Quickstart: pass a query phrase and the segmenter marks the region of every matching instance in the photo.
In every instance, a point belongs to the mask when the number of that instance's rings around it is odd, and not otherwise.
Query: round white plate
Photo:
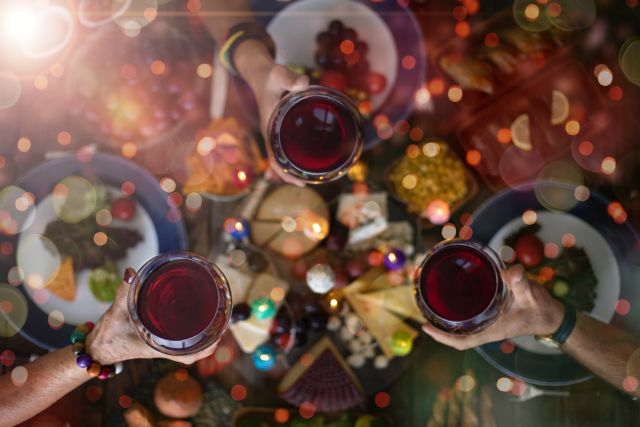
[[[55,274],[61,261],[60,257],[55,257],[45,246],[51,242],[42,236],[48,223],[55,221],[57,217],[53,207],[53,197],[49,195],[39,202],[35,209],[35,218],[32,224],[22,232],[18,240],[17,253],[17,262],[22,271],[23,277],[27,278],[31,274],[35,273],[44,278],[50,278]],[[34,289],[25,283],[24,287],[27,294],[46,315],[54,311],[59,311],[63,314],[65,323],[75,325],[88,321],[96,322],[112,304],[98,301],[92,294],[88,284],[89,269],[76,272],[76,298],[72,301],[66,301],[49,292],[45,288],[40,290]],[[117,262],[118,271],[122,275],[127,267],[140,268],[145,262],[159,253],[158,237],[152,219],[142,206],[136,202],[136,215],[129,223],[113,219],[111,226],[136,230],[143,236],[143,240],[127,251],[127,256]],[[121,196],[120,190],[106,185],[106,190],[115,197]]]
[[[545,243],[555,243],[562,248],[561,239],[564,234],[571,233],[576,237],[576,246],[584,249],[591,263],[594,273],[598,280],[594,307],[590,314],[593,317],[604,322],[609,323],[615,313],[615,306],[620,294],[620,274],[618,264],[613,252],[606,241],[596,229],[581,219],[571,214],[537,211],[537,222],[541,227],[537,235]],[[493,237],[489,243],[490,247],[496,251],[503,245],[506,237],[524,226],[521,218],[517,217],[502,227]],[[513,338],[516,345],[528,351],[541,354],[561,354],[561,350],[550,348],[541,344],[531,336]]]
[[[348,0],[299,0],[284,8],[268,23],[267,30],[277,46],[277,62],[286,65],[298,65],[311,68],[315,67],[316,38],[319,33],[326,30],[330,21],[338,19],[358,33],[358,38],[366,42],[369,47],[367,57],[371,70],[386,76],[387,84],[384,91],[371,97],[372,111],[377,110],[383,103],[396,83],[397,69],[399,63],[398,52],[391,32],[385,23],[374,10],[359,2]]]

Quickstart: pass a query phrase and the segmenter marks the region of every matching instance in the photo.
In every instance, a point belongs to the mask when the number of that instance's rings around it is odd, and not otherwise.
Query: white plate
[[[299,65],[311,68],[317,67],[315,63],[316,38],[319,33],[327,30],[329,22],[335,19],[341,20],[347,27],[352,28],[358,33],[358,38],[366,42],[369,47],[367,56],[371,71],[380,73],[386,77],[387,84],[384,91],[371,97],[372,111],[378,110],[395,85],[399,61],[398,54],[393,35],[383,20],[369,7],[359,2],[348,0],[299,0],[282,9],[268,24],[267,29],[277,47],[277,62],[283,64]]]
[[[610,321],[615,313],[615,306],[620,294],[620,274],[618,264],[613,252],[606,241],[597,230],[584,221],[570,214],[538,211],[537,216],[537,222],[541,227],[537,235],[545,243],[555,243],[562,248],[561,239],[564,234],[571,233],[576,237],[576,246],[584,249],[591,263],[594,273],[598,280],[596,291],[596,298],[591,316],[606,323]],[[506,237],[524,226],[522,219],[519,217],[512,220],[501,228],[493,237],[489,243],[490,247],[496,251],[503,245]],[[538,342],[531,336],[513,338],[515,344],[528,351],[541,354],[561,354],[560,350],[550,348]]]
[[[39,202],[35,209],[35,218],[32,224],[22,232],[18,240],[17,255],[18,266],[22,269],[23,277],[27,278],[31,273],[38,273],[42,278],[53,277],[61,261],[60,257],[56,257],[44,246],[51,243],[42,236],[48,223],[55,221],[57,217],[53,207],[53,196],[49,195]],[[76,296],[74,301],[66,301],[47,291],[34,289],[25,283],[24,288],[29,296],[43,312],[47,315],[53,311],[59,311],[63,313],[65,323],[75,325],[88,321],[96,322],[112,304],[98,301],[92,294],[88,284],[89,269],[76,272]],[[126,267],[140,268],[148,260],[158,254],[159,250],[158,239],[154,225],[150,216],[140,204],[136,202],[136,215],[129,223],[113,219],[111,226],[136,230],[143,236],[143,240],[127,251],[127,256],[117,262],[118,274],[123,274]],[[113,187],[106,186],[106,190],[115,197],[121,196],[120,190]]]

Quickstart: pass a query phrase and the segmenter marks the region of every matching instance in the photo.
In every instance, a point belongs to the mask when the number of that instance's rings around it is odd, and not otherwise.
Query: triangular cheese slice
[[[305,402],[312,403],[318,412],[332,412],[345,410],[362,403],[365,397],[363,388],[350,368],[328,337],[324,337],[317,342],[287,371],[278,388],[281,397],[294,406],[298,406]]]
[[[388,285],[388,281],[386,281],[386,274],[382,268],[373,268],[347,286],[344,290],[344,294],[355,294],[374,290],[383,289]]]
[[[67,301],[72,301],[75,299],[76,289],[75,275],[72,257],[65,257],[60,266],[56,274],[56,276],[45,285],[48,291],[60,298]]]
[[[253,278],[249,275],[230,265],[228,261],[228,257],[219,254],[214,263],[220,268],[227,279],[231,290],[232,302],[235,304],[245,300],[248,290],[252,282]]]
[[[272,319],[259,320],[252,316],[246,320],[229,325],[229,329],[234,337],[240,348],[245,354],[251,354],[262,344],[268,340],[270,335],[269,333],[272,323]]]
[[[390,311],[404,318],[410,318],[419,323],[424,323],[425,319],[418,307],[416,303],[414,292],[414,287],[409,285],[404,285],[400,286],[392,286],[386,289],[359,294],[360,298],[368,303],[373,304]]]
[[[266,342],[270,336],[269,332],[272,325],[273,319],[258,320],[253,315],[249,319],[232,324],[229,328],[241,349],[245,353],[250,354],[254,352],[258,346]],[[267,273],[262,273],[255,278],[250,288],[244,292],[243,299],[235,300],[234,298],[234,303],[245,301],[249,304],[257,298],[268,297],[272,297],[272,290],[279,287],[282,291],[277,293],[283,296],[281,300],[275,301],[276,311],[280,308],[289,289],[288,282]]]
[[[363,322],[369,331],[374,337],[378,343],[384,355],[391,360],[395,355],[391,348],[392,340],[394,333],[401,331],[406,332],[413,340],[418,335],[417,331],[408,325],[397,316],[389,311],[382,309],[376,304],[371,303],[363,299],[360,294],[345,294],[348,301],[358,316]]]

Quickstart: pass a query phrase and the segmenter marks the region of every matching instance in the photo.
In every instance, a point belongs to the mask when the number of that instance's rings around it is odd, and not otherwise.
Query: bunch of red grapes
[[[371,113],[370,97],[383,91],[387,84],[385,76],[371,70],[367,56],[369,48],[367,43],[359,38],[358,33],[352,28],[346,27],[342,21],[334,20],[329,23],[327,30],[318,34],[316,39],[317,49],[315,55],[315,61],[319,69],[305,70],[311,79],[312,83],[330,87],[345,93],[357,103],[360,111],[365,117]]]

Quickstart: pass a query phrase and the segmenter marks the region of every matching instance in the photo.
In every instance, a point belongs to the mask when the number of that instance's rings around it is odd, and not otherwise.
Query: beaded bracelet
[[[221,47],[218,53],[218,57],[224,68],[228,70],[231,74],[235,75],[239,74],[235,66],[233,59],[233,54],[236,47],[246,40],[254,39],[261,41],[265,46],[271,56],[275,58],[275,43],[268,33],[258,24],[250,22],[244,22],[231,27],[225,37]]]
[[[123,365],[120,361],[112,365],[101,366],[98,362],[94,361],[90,355],[85,352],[85,344],[86,336],[93,330],[95,326],[93,322],[87,322],[77,326],[71,335],[72,350],[76,358],[76,362],[79,367],[87,370],[87,373],[92,377],[96,377],[101,380],[105,380],[111,378],[123,371]]]

